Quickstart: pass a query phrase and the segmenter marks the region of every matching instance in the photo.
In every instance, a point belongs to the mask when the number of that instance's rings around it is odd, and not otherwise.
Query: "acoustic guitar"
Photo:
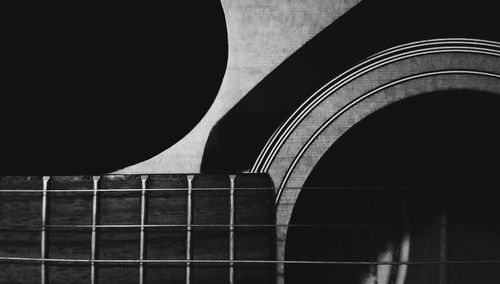
[[[495,9],[489,9],[485,1],[471,4],[465,1],[320,1],[268,1],[227,0],[160,6],[137,5],[133,2],[113,1],[83,7],[78,4],[50,2],[53,6],[18,3],[0,10],[13,13],[11,25],[5,25],[9,42],[2,63],[7,107],[1,113],[5,131],[0,183],[0,283],[301,283],[412,284],[499,283],[498,221],[494,193],[496,162],[500,156],[487,141],[497,141],[497,101],[490,97],[497,89],[499,46]],[[399,89],[395,93],[444,86],[438,95],[447,98],[453,91],[453,100],[432,101],[420,107],[440,105],[443,115],[430,123],[460,130],[453,140],[438,139],[443,132],[439,127],[416,137],[431,137],[433,142],[453,141],[460,158],[462,142],[468,145],[464,160],[477,162],[454,178],[475,174],[482,186],[450,187],[415,182],[412,170],[435,177],[442,173],[441,159],[427,172],[414,161],[448,151],[420,152],[400,145],[428,145],[413,136],[414,125],[381,131],[373,126],[357,137],[355,126],[332,146],[333,154],[320,152],[298,159],[315,140],[294,131],[328,127],[328,123],[294,128],[316,110],[313,105],[325,98],[339,98],[317,115],[329,121],[328,112],[337,107],[343,112],[360,100],[340,104],[359,89],[356,85],[337,97],[328,92],[386,65],[390,71],[365,81],[371,84],[388,76],[430,67],[432,72],[415,74],[387,84],[384,88],[433,75],[449,78],[463,75],[474,80],[455,80],[450,87],[445,79]],[[283,186],[276,173],[290,169],[273,162],[276,156],[286,163],[301,164],[310,177],[288,171],[286,177],[290,182],[303,178],[304,186]],[[385,99],[370,101],[333,131],[343,131],[368,110]],[[407,112],[402,107],[397,115],[374,126],[401,124]],[[378,140],[383,133],[392,133],[391,139],[408,138],[401,144]],[[279,147],[303,140],[310,144],[281,151]],[[461,97],[484,97],[481,105],[464,99],[455,113]],[[473,117],[460,123],[447,124],[450,113],[454,118]],[[482,139],[463,139],[471,130]],[[416,159],[396,164],[404,154]],[[296,199],[280,198],[293,191]],[[424,190],[435,192],[432,201]],[[408,182],[388,186],[382,182]],[[327,136],[322,145],[333,141]],[[484,160],[490,167],[480,168]],[[322,130],[312,133],[318,138]]]

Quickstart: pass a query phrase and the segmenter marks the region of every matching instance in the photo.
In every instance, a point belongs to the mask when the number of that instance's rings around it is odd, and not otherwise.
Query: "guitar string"
[[[267,260],[237,259],[233,260],[219,259],[193,259],[189,260],[185,259],[146,259],[142,260],[136,259],[97,259],[93,260],[89,259],[65,258],[48,258],[24,257],[12,257],[0,256],[0,262],[33,262],[37,263],[43,261],[61,263],[72,263],[89,264],[93,263],[110,264],[137,264],[141,263],[166,264],[184,264],[188,263],[199,264],[282,264],[304,264],[327,265],[435,265],[474,264],[500,264],[500,260],[459,260],[455,261],[451,260],[443,261],[338,261],[316,260]]]
[[[227,264],[231,263],[252,264],[318,264],[371,265],[411,265],[420,264],[424,265],[437,264],[480,264],[491,263],[500,264],[500,260],[447,261],[393,262],[361,261],[320,261],[286,260],[282,261],[272,260],[162,260],[111,260],[67,259],[8,257],[2,256],[0,261],[42,262],[42,261],[53,262],[92,263],[138,263],[142,262],[147,263],[184,263]],[[359,186],[355,187],[351,186],[337,187],[289,187],[284,189],[293,190],[313,190],[356,189],[381,189],[385,190],[398,189],[434,189],[438,188],[461,189],[479,188],[492,189],[498,188],[498,186],[488,186],[481,185],[477,186],[375,186]],[[392,227],[396,226],[401,227],[423,227],[426,225],[365,225],[367,224],[331,225],[299,224],[234,224],[233,227],[344,227]],[[15,193],[26,192],[43,193],[43,190],[20,189],[3,189],[0,193]],[[91,225],[46,225],[45,228],[90,228]],[[141,226],[133,224],[125,224],[121,225],[96,225],[100,228],[131,228]],[[71,193],[84,192],[93,192],[93,189],[81,189],[57,190],[51,189],[46,192],[67,192]],[[114,192],[112,191],[127,192],[142,191],[142,189],[98,189],[102,192]],[[158,188],[154,189],[147,189],[147,191],[183,191],[188,190],[185,188]],[[231,226],[224,224],[192,224],[193,227],[226,227]],[[277,190],[273,187],[249,187],[247,188],[236,188],[236,190]],[[228,188],[221,188],[193,188],[192,191],[212,191],[231,190]],[[151,224],[144,227],[187,227],[187,225],[179,224],[164,225],[160,224],[156,225]],[[452,226],[500,226],[500,224],[455,224]]]
[[[284,187],[283,190],[363,190],[421,190],[423,189],[434,190],[438,189],[443,190],[456,190],[479,189],[490,189],[494,190],[500,188],[500,185],[434,185],[436,186],[427,185],[423,186],[332,186],[310,187]],[[47,193],[77,193],[84,192],[93,193],[94,189],[84,188],[80,188],[76,189],[47,189]],[[0,193],[43,193],[43,189],[32,189],[0,188]],[[99,188],[97,192],[136,192],[140,193],[143,189],[139,188]],[[256,190],[260,190],[273,191],[281,189],[277,187],[236,187],[235,191]],[[148,192],[176,191],[188,191],[188,188],[175,187],[177,188],[149,188],[145,189]],[[193,187],[192,191],[229,191],[232,189],[227,187],[209,187],[197,188]]]
[[[454,189],[466,189],[473,188],[496,189],[500,186],[486,185],[479,185],[475,186],[370,186],[354,187],[350,186],[336,187],[289,187],[285,189],[325,190],[349,189],[381,189],[385,190],[414,189],[441,189],[445,188]],[[234,224],[235,227],[300,227],[317,228],[358,227],[362,228],[369,227],[426,227],[426,225],[406,224],[397,225],[393,224],[375,225],[371,224],[276,224]],[[93,193],[95,189],[47,189],[47,193],[71,193],[86,192]],[[47,228],[87,228],[92,225],[80,224],[74,224],[70,225],[62,224],[52,224],[44,226]],[[105,228],[132,228],[141,226],[136,224],[101,224],[96,227]],[[19,189],[9,189],[5,190],[0,190],[0,193],[19,193],[28,192],[43,193],[43,190]],[[98,189],[99,192],[140,192],[144,189],[135,189]],[[187,224],[146,224],[143,226],[152,228],[155,227],[187,227]],[[230,188],[213,187],[211,188],[192,188],[193,191],[230,191]],[[473,223],[471,224],[453,224],[453,226],[500,226],[498,223]],[[26,227],[31,228],[44,228],[36,225],[24,226],[0,226],[0,230],[11,229],[21,229]],[[198,227],[229,227],[229,224],[192,224],[189,226]],[[152,189],[145,189],[145,191],[183,191],[187,188],[154,188]],[[235,191],[248,190],[274,190],[274,187],[249,187],[245,188],[236,188]],[[236,196],[238,197],[244,197],[246,196]]]
[[[109,229],[122,228],[127,229],[140,228],[141,226],[145,228],[184,228],[188,227],[211,228],[228,228],[232,227],[249,228],[279,228],[283,227],[298,228],[358,228],[362,229],[369,228],[437,228],[442,227],[446,228],[469,227],[496,227],[500,226],[500,223],[469,223],[467,224],[449,224],[445,225],[415,224],[235,224],[231,225],[227,224],[155,224],[146,224],[142,225],[138,224],[99,224],[95,225],[96,228]],[[93,227],[93,225],[81,224],[49,224],[44,226],[40,225],[0,225],[0,231],[12,230],[17,230],[36,231],[32,228],[67,229],[75,229],[80,228],[84,229]]]

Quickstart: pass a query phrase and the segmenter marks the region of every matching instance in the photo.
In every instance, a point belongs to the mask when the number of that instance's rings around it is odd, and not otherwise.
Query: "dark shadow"
[[[1,105],[0,117],[2,133],[0,174],[57,174],[61,175],[99,173],[109,172],[145,160],[168,148],[190,131],[206,112],[217,94],[227,64],[227,33],[224,15],[220,1],[88,1],[80,2],[51,0],[47,1],[4,1],[0,4],[2,44],[0,55]]]
[[[206,146],[201,168],[201,172],[230,172],[246,170],[252,166],[266,142],[277,128],[304,100],[337,75],[369,56],[375,53],[399,44],[426,39],[448,37],[463,37],[496,40],[500,40],[496,12],[492,1],[482,0],[471,3],[470,1],[436,0],[411,1],[391,0],[364,0],[320,33],[287,59],[253,89],[229,112],[213,128]]]

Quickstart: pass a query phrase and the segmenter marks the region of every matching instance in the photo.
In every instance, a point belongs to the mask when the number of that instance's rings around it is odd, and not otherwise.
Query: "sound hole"
[[[315,260],[340,262],[319,265],[301,264],[285,265],[286,283],[354,283],[358,284],[469,283],[498,283],[500,279],[500,220],[494,194],[500,187],[497,176],[498,168],[496,161],[500,158],[498,127],[500,116],[495,109],[500,105],[500,99],[494,95],[467,91],[449,91],[419,96],[393,104],[369,116],[351,129],[325,154],[308,179],[293,212],[291,224],[298,226],[289,228],[286,249],[286,260]],[[301,223],[314,226],[301,227]]]

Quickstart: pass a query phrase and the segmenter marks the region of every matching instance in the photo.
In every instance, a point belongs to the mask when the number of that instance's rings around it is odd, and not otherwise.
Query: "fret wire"
[[[234,284],[234,259],[235,249],[234,245],[235,241],[234,235],[235,207],[235,175],[230,175],[230,196],[229,201],[230,205],[229,224],[229,260],[231,261],[229,265],[229,284]]]
[[[96,282],[95,268],[96,258],[96,235],[97,213],[98,210],[97,207],[98,182],[100,178],[100,176],[93,176],[93,195],[92,218],[92,224],[91,229],[92,227],[91,244],[91,284],[97,283]]]
[[[48,182],[50,177],[44,175],[43,180],[43,184],[42,207],[42,219],[41,242],[41,268],[40,266],[41,272],[41,284],[45,284],[46,278],[46,269],[45,265],[46,251],[46,230],[47,204],[47,196]]]
[[[143,263],[144,257],[145,235],[144,228],[145,223],[146,201],[146,184],[148,177],[147,175],[142,175],[141,178],[141,185],[142,189],[141,198],[141,214],[140,235],[140,250],[139,254],[140,254],[139,275],[139,284],[142,284],[144,281],[144,270]]]
[[[243,260],[199,259],[144,259],[143,263],[170,263],[172,264],[181,263],[216,264],[228,264],[232,263],[243,264],[306,264],[329,265],[446,265],[469,264],[500,264],[500,260],[482,260],[432,261],[334,261],[312,260]],[[0,262],[49,262],[82,264],[95,263],[133,264],[136,264],[142,261],[138,259],[98,259],[94,260],[88,259],[43,258],[17,257],[10,257],[0,256]]]
[[[187,208],[186,217],[187,221],[186,232],[186,260],[189,262],[186,262],[186,284],[190,284],[191,282],[191,261],[192,250],[191,247],[191,236],[192,214],[192,191],[193,187],[192,184],[194,176],[192,175],[188,175],[187,178],[188,183],[187,200]]]

